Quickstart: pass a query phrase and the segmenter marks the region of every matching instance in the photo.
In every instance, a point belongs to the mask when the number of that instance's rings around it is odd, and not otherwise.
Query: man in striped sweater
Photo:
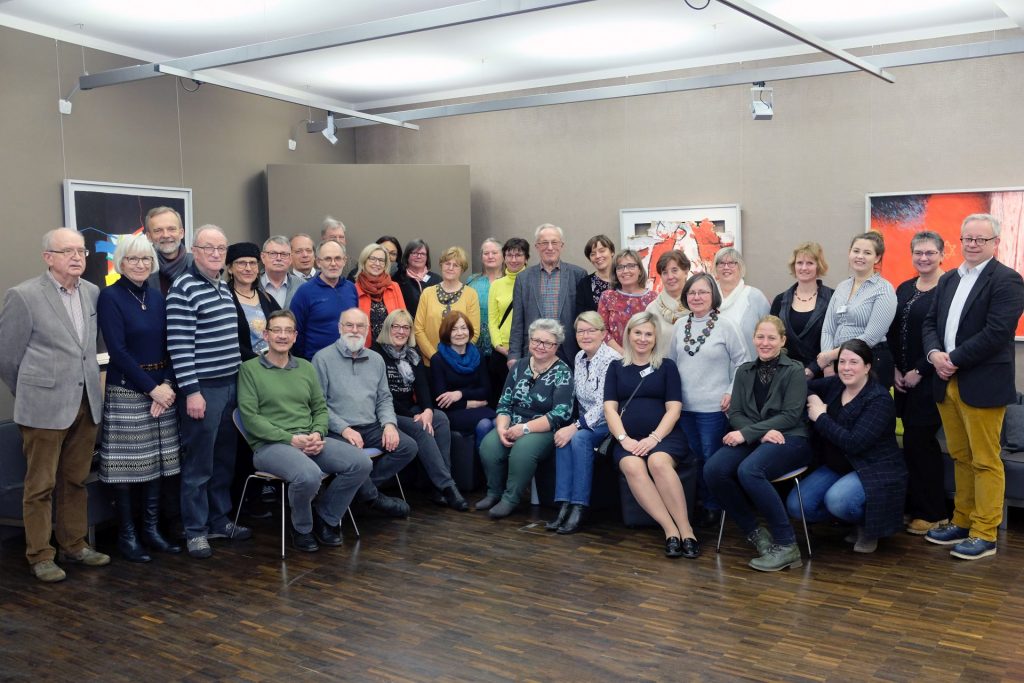
[[[195,234],[192,247],[195,263],[174,280],[167,297],[168,346],[177,382],[182,445],[181,506],[189,556],[206,559],[212,555],[209,538],[230,538],[244,540],[251,537],[251,529],[233,525],[228,516],[232,507],[230,488],[234,471],[236,440],[232,417],[236,404],[236,387],[240,357],[235,306],[228,285],[219,279],[227,251],[227,240],[222,230],[215,225],[203,225]]]

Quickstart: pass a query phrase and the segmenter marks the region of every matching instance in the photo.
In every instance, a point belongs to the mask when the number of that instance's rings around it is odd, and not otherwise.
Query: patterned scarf
[[[408,344],[399,349],[390,344],[381,344],[381,348],[387,353],[390,358],[397,361],[396,364],[401,378],[403,382],[407,387],[412,385],[414,381],[414,376],[413,367],[417,365],[420,361],[420,356],[418,352]]]

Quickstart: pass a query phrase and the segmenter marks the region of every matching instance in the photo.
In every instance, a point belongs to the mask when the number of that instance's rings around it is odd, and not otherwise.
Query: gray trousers
[[[418,423],[411,418],[402,416],[397,417],[399,431],[413,438],[418,446],[418,456],[432,484],[440,490],[455,486],[451,473],[450,449],[451,445],[451,431],[447,415],[442,410],[433,410],[432,426],[434,431],[433,437]]]
[[[415,440],[399,430],[399,445],[393,452],[384,451],[382,443],[383,429],[380,424],[352,426],[362,436],[365,448],[376,448],[385,452],[372,460],[372,472],[359,488],[358,497],[360,501],[371,502],[377,498],[379,494],[377,487],[392,478],[416,457],[417,449]],[[362,454],[362,450],[352,445],[336,434],[330,433],[327,438],[338,443],[345,452]]]
[[[312,503],[320,490],[323,474],[336,474],[334,478],[317,500],[317,514],[330,526],[339,526],[342,517],[359,489],[369,477],[372,467],[371,459],[358,448],[342,448],[340,442],[326,438],[321,453],[315,456],[309,456],[289,444],[278,443],[261,446],[254,452],[253,461],[256,469],[273,474],[288,482],[288,496],[292,514],[292,526],[298,533],[309,533],[313,528]]]

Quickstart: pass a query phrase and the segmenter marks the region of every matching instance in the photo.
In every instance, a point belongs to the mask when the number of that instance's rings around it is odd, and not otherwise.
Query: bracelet
[[[660,444],[662,442],[662,438],[657,435],[656,432],[653,431],[648,435],[652,438],[658,443]]]

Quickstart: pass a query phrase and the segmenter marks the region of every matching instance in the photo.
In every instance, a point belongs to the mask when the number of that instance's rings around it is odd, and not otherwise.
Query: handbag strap
[[[499,328],[503,326],[511,312],[514,304],[510,301],[499,323]]]
[[[620,417],[624,414],[630,403],[633,398],[646,378],[646,376],[642,376],[639,382],[619,412]]]

